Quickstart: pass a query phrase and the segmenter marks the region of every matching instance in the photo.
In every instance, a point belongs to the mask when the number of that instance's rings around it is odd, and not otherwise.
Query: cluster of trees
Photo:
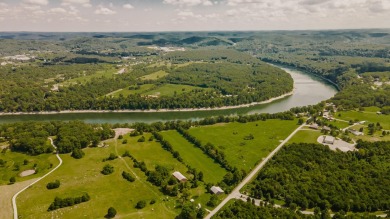
[[[112,165],[108,164],[106,164],[103,168],[101,172],[102,174],[107,175],[112,174],[114,171],[114,167]]]
[[[47,189],[52,190],[50,189],[55,189],[60,187],[60,181],[58,180],[53,181],[55,182],[49,182],[46,186]]]
[[[72,156],[76,158],[80,158],[84,155],[80,149],[90,146],[96,146],[102,140],[114,137],[114,132],[109,125],[93,125],[78,121],[63,122],[59,121],[53,121],[51,122],[21,122],[17,123],[0,125],[0,137],[2,137],[10,143],[11,150],[29,154],[32,155],[36,155],[53,152],[54,149],[48,140],[48,136],[56,136],[55,141],[57,148],[60,153],[68,153],[73,152]]]
[[[130,182],[134,182],[135,181],[135,177],[131,176],[133,175],[125,171],[122,172],[122,177],[128,181]]]
[[[281,208],[274,208],[273,206],[265,207],[258,207],[250,203],[245,202],[241,200],[237,200],[232,203],[228,206],[224,208],[215,215],[215,219],[236,218],[255,218],[259,219],[278,218],[301,218],[303,219],[308,218],[312,219],[316,218],[320,219],[322,217],[317,217],[310,215],[303,215],[302,213],[293,211],[289,209]]]
[[[258,198],[279,199],[284,200],[287,206],[293,205],[297,205],[303,209],[309,208],[318,207],[322,210],[331,209],[336,212],[341,211],[347,212],[350,211],[357,212],[385,210],[390,210],[390,191],[387,185],[390,183],[389,168],[385,161],[390,159],[390,144],[387,142],[379,142],[371,143],[359,141],[357,145],[358,151],[349,152],[345,153],[340,151],[335,152],[326,147],[316,144],[293,144],[283,148],[267,165],[260,173],[251,185],[251,192],[254,198]]]
[[[72,197],[62,198],[56,197],[53,202],[54,203],[51,203],[48,209],[48,211],[52,211],[60,208],[64,208],[66,207],[73,206],[80,203],[89,201],[90,200],[90,196],[86,193],[81,196],[77,197]]]
[[[205,144],[207,145],[202,145],[202,142],[198,139],[191,135],[188,131],[184,129],[179,127],[177,130],[182,136],[197,147],[199,148],[210,157],[213,159],[223,167],[229,171],[233,170],[233,167],[229,165],[225,158],[225,155],[223,151],[219,151],[213,144],[209,143]]]

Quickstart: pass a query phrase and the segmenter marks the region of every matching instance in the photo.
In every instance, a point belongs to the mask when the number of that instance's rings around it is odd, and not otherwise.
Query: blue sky
[[[123,31],[127,32],[138,31],[187,31],[220,30],[271,30],[320,29],[345,29],[368,28],[390,28],[390,0],[115,0],[0,0],[0,31]]]

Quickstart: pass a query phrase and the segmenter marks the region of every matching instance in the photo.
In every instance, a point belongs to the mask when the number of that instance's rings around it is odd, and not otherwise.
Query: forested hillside
[[[330,209],[337,212],[342,210],[345,212],[351,211],[356,212],[369,212],[381,210],[385,211],[390,209],[390,191],[388,186],[390,183],[389,167],[390,153],[390,142],[378,142],[372,143],[359,141],[357,145],[358,151],[348,152],[332,151],[327,147],[317,144],[294,144],[284,147],[267,165],[256,178],[256,179],[250,186],[252,195],[257,198],[274,199],[283,200],[287,206],[297,205],[303,209],[318,207],[323,210]]]

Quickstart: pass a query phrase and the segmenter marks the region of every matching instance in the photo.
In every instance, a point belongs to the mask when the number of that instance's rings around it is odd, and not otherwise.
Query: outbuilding
[[[220,187],[216,186],[212,186],[210,189],[210,190],[213,194],[220,195],[218,194],[223,194],[224,192]]]
[[[181,182],[186,182],[187,180],[187,178],[179,172],[177,171],[172,174],[175,178]]]
[[[325,136],[323,142],[323,143],[328,144],[334,144],[335,138],[336,137],[330,136]]]

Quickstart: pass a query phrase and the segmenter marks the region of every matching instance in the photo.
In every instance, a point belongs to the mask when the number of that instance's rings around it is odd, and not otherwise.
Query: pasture
[[[175,207],[176,203],[174,198],[169,198],[163,201],[165,197],[159,192],[157,188],[146,182],[146,176],[137,171],[137,174],[141,179],[131,183],[121,177],[122,171],[132,172],[128,169],[133,169],[130,159],[124,162],[120,159],[116,159],[112,161],[102,162],[110,153],[115,153],[115,142],[111,141],[108,148],[90,148],[84,149],[86,154],[84,158],[77,160],[69,156],[69,154],[61,155],[64,162],[62,166],[52,174],[20,195],[18,199],[18,206],[20,214],[23,218],[49,218],[53,217],[66,218],[78,218],[82,217],[95,218],[103,218],[109,207],[114,207],[118,213],[117,217],[154,218],[156,214],[164,218],[172,218],[179,213]],[[84,194],[87,193],[92,197],[90,201],[70,207],[60,209],[50,212],[47,209],[56,196],[63,198],[77,196]],[[103,166],[108,163],[114,167],[114,173],[110,175],[104,175],[100,173]],[[46,190],[46,184],[59,179],[62,185],[57,189],[51,190]],[[134,207],[139,200],[145,200],[148,204],[144,209],[138,210]],[[157,200],[155,204],[151,205],[148,203],[153,199]],[[151,154],[156,158],[160,154]],[[145,161],[152,165],[146,158]],[[138,160],[144,160],[142,157]]]
[[[8,184],[11,177],[16,177],[16,182],[23,181],[39,177],[50,171],[51,168],[58,165],[58,161],[53,154],[43,154],[36,156],[30,156],[25,154],[14,152],[9,151],[11,150],[7,150],[0,154],[0,158],[3,164],[0,164],[0,185]],[[26,170],[31,170],[36,169],[36,174],[28,176],[22,177],[19,176],[20,173]]]
[[[360,121],[366,121],[365,125],[369,124],[370,123],[375,123],[379,122],[383,128],[383,129],[388,130],[390,130],[390,115],[379,115],[372,111],[374,109],[370,107],[370,111],[365,111],[361,112],[357,111],[341,111],[336,113],[336,118],[340,119],[347,120],[347,121],[352,120],[354,121],[356,119]]]
[[[317,140],[317,139],[322,133],[318,130],[313,130],[305,129],[297,132],[288,142],[289,144],[292,143],[318,143]]]
[[[111,96],[116,98],[121,96],[121,95],[125,97],[132,94],[141,94],[145,92],[154,87],[156,86],[152,84],[144,84],[139,87],[139,89],[129,89],[132,87],[128,87],[112,92],[108,94],[105,95],[107,96]]]
[[[216,183],[222,180],[227,171],[205,154],[204,154],[202,150],[193,145],[180,135],[177,131],[173,130],[174,131],[169,131],[161,132],[165,140],[167,140],[172,146],[174,150],[179,152],[180,156],[183,158],[184,162],[194,168],[198,171],[202,171],[204,175],[204,182]]]
[[[287,120],[267,120],[265,121],[260,121],[244,123],[236,123],[238,122],[224,124],[224,123],[207,126],[193,128],[189,129],[189,133],[201,141],[203,145],[209,142],[215,145],[217,148],[225,153],[226,159],[230,165],[248,171],[252,169],[261,159],[265,157],[287,137],[293,130],[297,128],[297,120],[285,121]],[[244,139],[252,134],[254,138],[251,140],[246,140]]]
[[[166,96],[172,96],[181,94],[189,92],[196,89],[205,89],[203,88],[192,86],[187,85],[169,84],[164,84],[166,85],[159,86],[154,89],[148,91],[142,94],[145,95]]]
[[[168,73],[164,71],[160,70],[160,71],[155,72],[151,74],[143,76],[138,79],[140,79],[144,81],[145,80],[157,80],[164,77],[168,75],[170,73]]]

